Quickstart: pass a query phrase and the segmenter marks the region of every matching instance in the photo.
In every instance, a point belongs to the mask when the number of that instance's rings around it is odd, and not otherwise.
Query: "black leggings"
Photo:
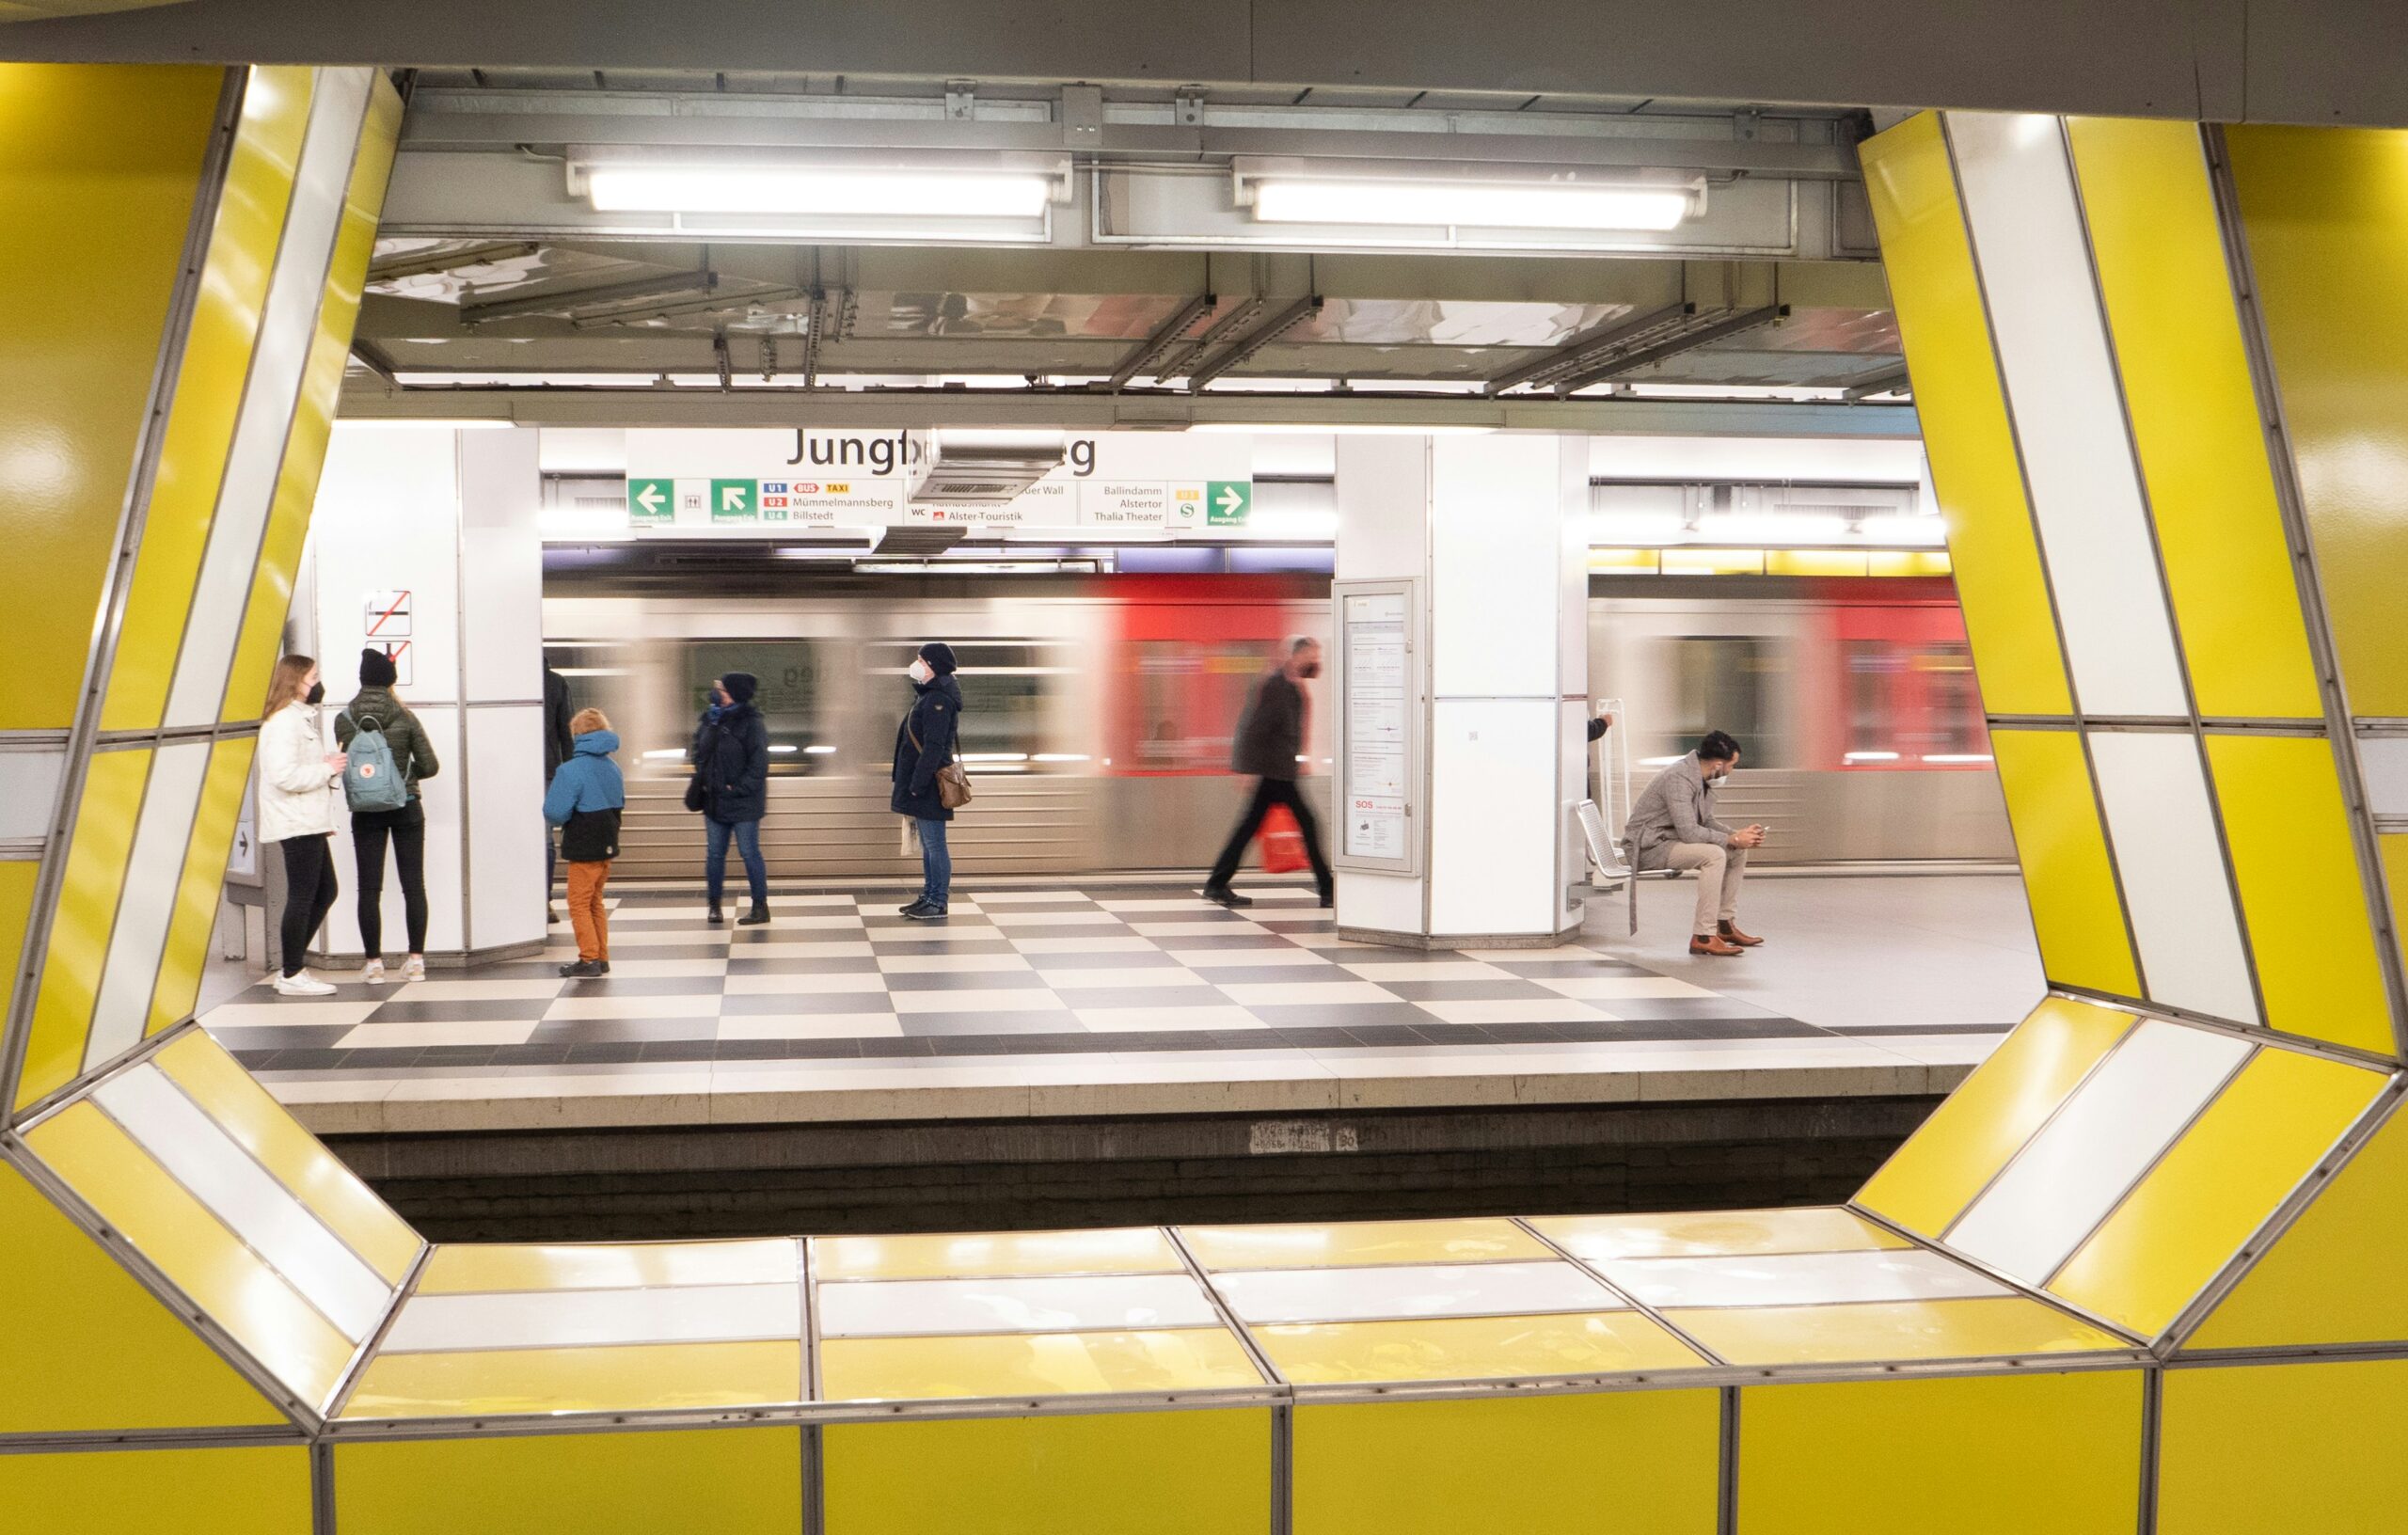
[[[285,903],[280,922],[279,957],[283,975],[291,977],[304,969],[308,943],[336,903],[339,888],[330,850],[330,834],[314,834],[284,839],[277,844],[282,853],[286,878]]]
[[[364,957],[372,960],[381,957],[381,909],[387,841],[389,835],[403,893],[408,954],[423,955],[429,913],[424,877],[425,819],[422,804],[415,798],[398,811],[354,812],[352,818],[357,879],[356,907]]]
[[[1256,836],[1264,818],[1273,805],[1284,805],[1291,810],[1300,830],[1320,892],[1326,897],[1333,888],[1333,876],[1323,851],[1316,819],[1305,802],[1294,780],[1259,778],[1246,810],[1207,878],[1207,888],[1225,888],[1237,872],[1248,843]]]

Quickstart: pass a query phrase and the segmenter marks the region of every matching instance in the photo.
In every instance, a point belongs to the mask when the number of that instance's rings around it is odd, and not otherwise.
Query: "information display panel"
[[[1333,583],[1333,603],[1336,618],[1337,752],[1332,813],[1337,821],[1334,863],[1337,867],[1411,876],[1420,872],[1424,806],[1420,769],[1423,712],[1419,593],[1413,580],[1356,580]]]

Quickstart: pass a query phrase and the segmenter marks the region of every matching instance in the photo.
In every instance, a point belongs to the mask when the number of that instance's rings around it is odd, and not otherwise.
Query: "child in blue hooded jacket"
[[[617,850],[625,797],[622,771],[610,758],[620,742],[602,711],[588,707],[572,719],[573,752],[552,779],[543,806],[547,823],[563,828],[560,856],[567,864],[567,903],[578,950],[578,958],[559,968],[563,977],[593,978],[609,973],[607,918],[603,892]]]

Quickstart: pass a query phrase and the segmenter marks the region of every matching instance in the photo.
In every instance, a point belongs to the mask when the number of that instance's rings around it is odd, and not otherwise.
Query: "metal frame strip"
[[[65,763],[8,1006],[0,1035],[0,1123],[12,1121],[34,1016],[93,746],[99,733],[103,701],[118,641],[188,332],[196,309],[247,82],[248,71],[238,67],[225,70],[215,114],[198,171],[193,203],[143,413],[142,421],[87,650],[74,715],[64,747]]]
[[[1176,1226],[1157,1227],[1180,1257],[1193,1281],[1198,1286],[1226,1327],[1234,1335],[1266,1385],[1281,1389],[1283,1399],[1273,1402],[1270,1413],[1272,1496],[1269,1522],[1270,1535],[1290,1535],[1293,1521],[1293,1445],[1294,1430],[1291,1384],[1282,1374],[1212,1283],[1208,1272],[1188,1247]]]
[[[1622,1300],[1628,1308],[1651,1321],[1713,1366],[1728,1366],[1729,1362],[1685,1330],[1671,1321],[1656,1308],[1642,1302],[1608,1278],[1593,1266],[1540,1231],[1525,1217],[1511,1217],[1514,1224],[1534,1239],[1545,1245],[1562,1260],[1573,1265],[1612,1295]]]
[[[2210,123],[2202,127],[2203,145],[2238,317],[2258,405],[2259,418],[2312,657],[2317,669],[2338,783],[2357,855],[2362,889],[2390,1005],[2395,1051],[2408,1056],[2408,970],[2395,927],[2350,708],[2301,485],[2278,374],[2273,362],[2223,126]]]
[[[408,1303],[413,1298],[436,1247],[421,1239],[422,1245],[402,1283],[393,1290],[387,1310],[376,1328],[363,1340],[329,1396],[323,1416],[329,1423],[340,1416]]]

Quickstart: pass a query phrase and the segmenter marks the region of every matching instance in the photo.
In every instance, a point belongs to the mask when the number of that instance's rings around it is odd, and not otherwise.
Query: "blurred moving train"
[[[764,847],[773,877],[891,875],[917,868],[887,798],[894,733],[911,696],[904,672],[922,640],[946,639],[961,660],[963,754],[978,795],[953,832],[956,862],[967,873],[1191,870],[1210,863],[1244,792],[1226,769],[1231,734],[1248,690],[1288,634],[1328,631],[1328,577],[1291,574],[879,574],[782,568],[765,552],[721,551],[634,563],[556,551],[547,566],[546,650],[579,704],[604,707],[621,734],[629,786],[621,875],[690,878],[700,867],[701,831],[681,805],[686,749],[709,682],[731,669],[756,673],[773,756]],[[1590,692],[1625,701],[1631,776],[1640,781],[1711,726],[1733,731],[1747,746],[1725,815],[1775,827],[1761,862],[2005,861],[2013,857],[1960,617],[1947,579],[1607,577],[1591,581]],[[1310,722],[1311,784],[1325,795],[1330,736],[1318,708]],[[1612,804],[1626,807],[1632,787],[1616,777]],[[1592,752],[1592,775],[1621,755]]]

